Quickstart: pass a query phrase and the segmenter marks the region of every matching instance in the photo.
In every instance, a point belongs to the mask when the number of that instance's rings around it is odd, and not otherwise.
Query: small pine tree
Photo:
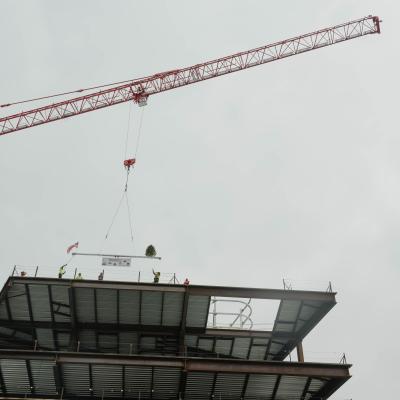
[[[153,245],[149,245],[146,249],[145,254],[148,257],[155,257],[157,253],[156,254],[156,250],[154,246]]]

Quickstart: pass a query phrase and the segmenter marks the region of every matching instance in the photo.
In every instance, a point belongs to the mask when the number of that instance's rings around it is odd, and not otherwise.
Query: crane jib
[[[360,19],[309,33],[257,48],[185,68],[160,73],[127,83],[48,105],[0,118],[0,135],[24,129],[70,117],[129,101],[133,101],[141,106],[146,104],[147,98],[151,95],[246,69],[328,46],[371,34],[380,33],[380,19],[376,16],[369,16]]]

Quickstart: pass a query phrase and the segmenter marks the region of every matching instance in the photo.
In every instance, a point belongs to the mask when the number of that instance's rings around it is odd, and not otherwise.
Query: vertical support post
[[[38,270],[39,266],[36,266],[35,275],[33,276],[37,277]]]
[[[70,346],[72,350],[73,351],[77,351],[76,350],[78,343],[79,337],[79,333],[77,323],[78,319],[77,316],[75,300],[75,294],[74,289],[72,286],[68,288],[69,296],[70,311],[71,329],[71,333]]]
[[[213,328],[216,328],[217,324],[216,319],[216,312],[217,314],[216,307],[216,298],[214,297],[212,301],[213,301]]]
[[[141,275],[140,269],[138,272],[138,283],[140,283],[140,279]]]
[[[16,269],[16,265],[14,265],[12,273],[12,276],[14,276]]]
[[[76,278],[77,270],[77,268],[75,268],[74,273],[74,280]]]
[[[297,356],[298,362],[303,363],[304,363],[304,356],[302,342],[299,342],[296,348],[297,352]]]

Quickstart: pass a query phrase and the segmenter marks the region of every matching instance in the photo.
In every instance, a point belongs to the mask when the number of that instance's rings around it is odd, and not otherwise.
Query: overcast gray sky
[[[100,1],[0,1],[0,104],[13,101],[132,78],[193,64],[371,14],[383,18],[382,33],[151,97],[145,111],[137,166],[131,178],[130,193],[134,230],[134,250],[130,241],[126,208],[122,209],[107,242],[102,241],[119,200],[124,181],[123,160],[129,105],[126,104],[0,137],[0,250],[1,280],[5,280],[14,264],[49,266],[41,270],[53,275],[65,259],[65,247],[79,239],[81,251],[143,252],[146,245],[153,242],[163,259],[160,269],[189,277],[193,283],[271,287],[282,287],[282,278],[292,278],[294,287],[324,290],[330,280],[337,291],[338,304],[305,341],[305,358],[332,361],[332,356],[345,351],[354,376],[333,398],[373,399],[398,396],[399,269],[400,257],[400,137],[398,127],[399,60],[398,43],[399,2],[384,0],[279,1]],[[133,106],[128,155],[134,152],[140,110]],[[18,107],[1,109],[0,116],[22,110]],[[95,276],[97,267],[88,267],[83,274]],[[69,271],[79,263],[74,259]]]

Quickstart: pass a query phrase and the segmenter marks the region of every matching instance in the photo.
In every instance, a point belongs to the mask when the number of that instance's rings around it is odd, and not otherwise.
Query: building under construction
[[[327,399],[350,377],[348,364],[310,363],[304,361],[302,341],[335,304],[335,292],[327,292],[209,286],[102,281],[17,277],[11,276],[1,291],[0,308],[0,386],[2,398],[95,399],[221,399],[240,400]],[[212,304],[219,298],[235,300],[262,299],[266,301],[280,301],[272,330],[257,330],[246,328],[220,328],[208,322],[216,315]],[[287,361],[289,354],[297,348],[297,362]]]
[[[103,281],[56,279],[26,276],[25,271],[23,276],[9,278],[0,294],[0,397],[6,398],[76,399],[170,399],[205,400],[209,399],[244,400],[320,400],[329,398],[350,376],[349,366],[344,362],[334,364],[305,362],[301,342],[335,304],[335,292],[297,291],[286,287],[282,290],[213,286],[179,285],[175,280],[169,284]],[[144,77],[4,104],[0,107],[17,107],[26,103],[35,103],[28,111],[16,112],[0,118],[0,136],[128,102],[145,106],[150,96],[248,69],[381,32],[380,17],[369,16],[187,67],[165,71]],[[232,302],[243,300],[247,308],[251,299],[280,302],[270,330],[256,330],[244,323],[222,327],[215,323],[217,298]],[[128,178],[136,163],[142,122],[141,116],[134,153],[123,161],[126,177],[121,199],[105,237],[107,237],[124,198],[126,198],[132,242],[133,236],[128,197]],[[129,113],[124,153],[128,157]],[[55,102],[38,106],[39,101],[60,98]],[[242,309],[236,318],[248,320]],[[296,363],[289,355],[297,350]],[[130,257],[125,257],[125,266],[130,266]],[[67,252],[78,246],[78,242],[68,248]],[[102,265],[114,265],[112,260]]]

